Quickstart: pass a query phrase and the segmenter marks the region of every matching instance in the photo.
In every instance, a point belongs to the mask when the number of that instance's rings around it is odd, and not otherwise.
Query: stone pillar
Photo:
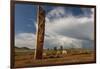
[[[43,51],[44,40],[45,32],[45,12],[42,7],[38,6],[37,19],[38,26],[37,33],[36,45],[35,58],[36,59],[42,59]]]

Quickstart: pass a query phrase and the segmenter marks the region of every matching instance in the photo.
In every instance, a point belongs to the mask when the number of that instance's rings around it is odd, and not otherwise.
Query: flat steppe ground
[[[90,52],[86,51],[80,53],[72,52],[61,54],[55,54],[55,51],[45,51],[45,53],[50,53],[48,54],[43,55],[43,59],[41,60],[35,60],[34,57],[34,52],[30,51],[28,52],[15,52],[15,62],[14,67],[27,67],[42,66],[55,65],[60,64],[64,64],[79,63],[84,63],[91,62],[95,62],[95,55],[94,51],[88,51]]]

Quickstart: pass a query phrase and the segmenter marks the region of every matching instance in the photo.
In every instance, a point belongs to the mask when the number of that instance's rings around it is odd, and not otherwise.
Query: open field
[[[83,50],[80,52],[79,53],[80,50],[76,52],[77,51],[71,51],[67,53],[62,54],[58,53],[60,54],[55,53],[55,51],[49,50],[50,51],[45,51],[45,55],[44,53],[43,58],[42,60],[35,60],[34,57],[34,51],[32,52],[33,51],[25,52],[15,52],[15,67],[22,67],[37,66],[52,65],[58,64],[62,64],[77,63],[81,63],[90,62],[94,62],[95,60],[94,56],[95,56],[94,52],[92,51]]]

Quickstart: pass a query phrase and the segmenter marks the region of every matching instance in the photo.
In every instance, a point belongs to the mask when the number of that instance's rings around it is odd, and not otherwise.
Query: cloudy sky
[[[92,48],[94,47],[93,43],[94,45],[94,9],[92,8],[81,7],[77,7],[73,6],[74,7],[66,6],[67,7],[63,6],[46,5],[44,5],[42,6],[46,13],[45,21],[46,19],[45,26],[45,33],[44,48],[51,48],[55,47],[55,46],[59,48],[61,45],[65,48]],[[36,20],[37,16],[36,17],[37,11],[37,5],[21,4],[16,4],[15,9],[15,46],[20,47],[25,47],[32,48],[30,49],[36,48],[35,44],[36,38],[37,22]]]

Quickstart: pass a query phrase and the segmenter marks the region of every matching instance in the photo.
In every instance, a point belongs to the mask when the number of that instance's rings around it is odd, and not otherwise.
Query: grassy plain
[[[45,55],[44,53],[43,58],[42,60],[35,60],[34,57],[34,51],[36,50],[30,50],[18,51],[18,49],[15,53],[15,66],[13,67],[23,67],[38,66],[43,66],[50,65],[63,64],[78,63],[79,63],[94,62],[95,60],[95,55],[94,51],[83,49],[85,50],[81,49],[82,50],[78,49],[72,49],[74,50],[71,49],[67,50],[66,48],[67,53],[61,54],[59,53],[58,55],[55,51],[51,50],[44,50]]]

